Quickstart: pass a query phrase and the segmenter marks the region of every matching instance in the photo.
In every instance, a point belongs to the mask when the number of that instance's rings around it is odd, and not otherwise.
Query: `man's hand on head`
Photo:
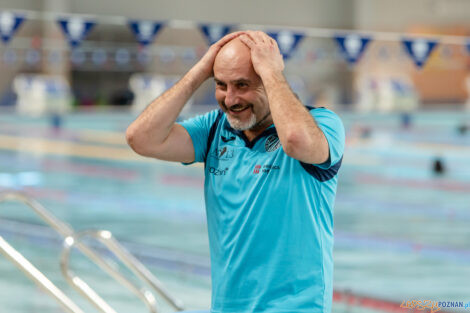
[[[215,43],[209,47],[208,51],[205,54],[194,67],[197,71],[203,75],[203,79],[205,80],[213,76],[213,67],[215,59],[218,53],[222,47],[233,39],[239,36],[245,32],[239,31],[228,34]]]
[[[251,52],[251,58],[253,66],[257,74],[262,78],[266,75],[280,75],[284,69],[284,65],[283,58],[276,41],[265,33],[260,31],[247,31],[239,35],[240,40],[250,48]]]

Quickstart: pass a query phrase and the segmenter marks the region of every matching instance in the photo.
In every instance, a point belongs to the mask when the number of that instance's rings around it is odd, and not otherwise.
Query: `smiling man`
[[[267,96],[260,77],[255,72],[251,63],[250,49],[239,39],[235,39],[222,48],[215,59],[214,68],[214,78],[216,85],[216,98],[224,112],[231,127],[239,131],[246,131],[250,133],[265,129],[272,124],[271,114],[269,108]]]
[[[149,105],[129,127],[126,134],[129,145],[139,154],[160,159],[186,163],[205,162],[205,196],[211,257],[212,295],[211,313],[263,312],[267,313],[306,312],[331,312],[333,268],[333,210],[338,174],[344,148],[344,129],[340,119],[332,111],[322,108],[305,108],[291,90],[283,75],[284,64],[276,42],[263,32],[246,31],[229,34],[213,45],[198,63],[175,85]],[[221,109],[179,123],[175,122],[184,105],[201,84],[213,75],[216,85],[215,96]]]

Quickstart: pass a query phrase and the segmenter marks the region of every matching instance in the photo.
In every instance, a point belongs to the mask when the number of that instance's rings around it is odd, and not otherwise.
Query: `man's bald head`
[[[227,119],[232,128],[240,131],[257,130],[264,129],[272,123],[267,96],[261,79],[255,71],[251,59],[251,49],[238,38],[234,38],[223,46],[220,50],[215,59],[213,69],[216,85],[215,96],[222,110],[226,113]]]
[[[232,58],[239,56],[240,57],[245,57],[249,59],[251,59],[250,54],[250,49],[238,38],[234,38],[222,47],[217,56],[217,58],[221,57],[225,57]]]
[[[223,46],[217,55],[214,64],[214,73],[216,74],[219,70],[240,69],[244,68],[248,69],[252,69],[251,57],[251,53],[249,48],[238,38],[235,38]]]

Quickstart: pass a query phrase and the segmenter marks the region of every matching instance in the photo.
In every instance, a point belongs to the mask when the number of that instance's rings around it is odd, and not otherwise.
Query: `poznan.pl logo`
[[[423,311],[428,308],[430,313],[434,313],[439,311],[443,308],[465,308],[465,310],[470,309],[470,301],[466,303],[462,301],[442,301],[420,300],[413,300],[409,301],[403,301],[400,307],[403,308]]]

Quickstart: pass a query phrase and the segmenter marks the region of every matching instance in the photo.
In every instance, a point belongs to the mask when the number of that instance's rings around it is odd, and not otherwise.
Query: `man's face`
[[[242,131],[263,129],[272,123],[269,108],[267,96],[264,87],[260,78],[256,73],[253,68],[248,48],[245,46],[239,47],[235,42],[235,47],[231,46],[227,47],[226,51],[222,50],[219,53],[214,64],[214,78],[216,85],[216,89],[215,96],[221,108],[226,114],[229,122],[232,128]],[[244,49],[248,51],[239,51]],[[234,47],[236,51],[232,51]]]

